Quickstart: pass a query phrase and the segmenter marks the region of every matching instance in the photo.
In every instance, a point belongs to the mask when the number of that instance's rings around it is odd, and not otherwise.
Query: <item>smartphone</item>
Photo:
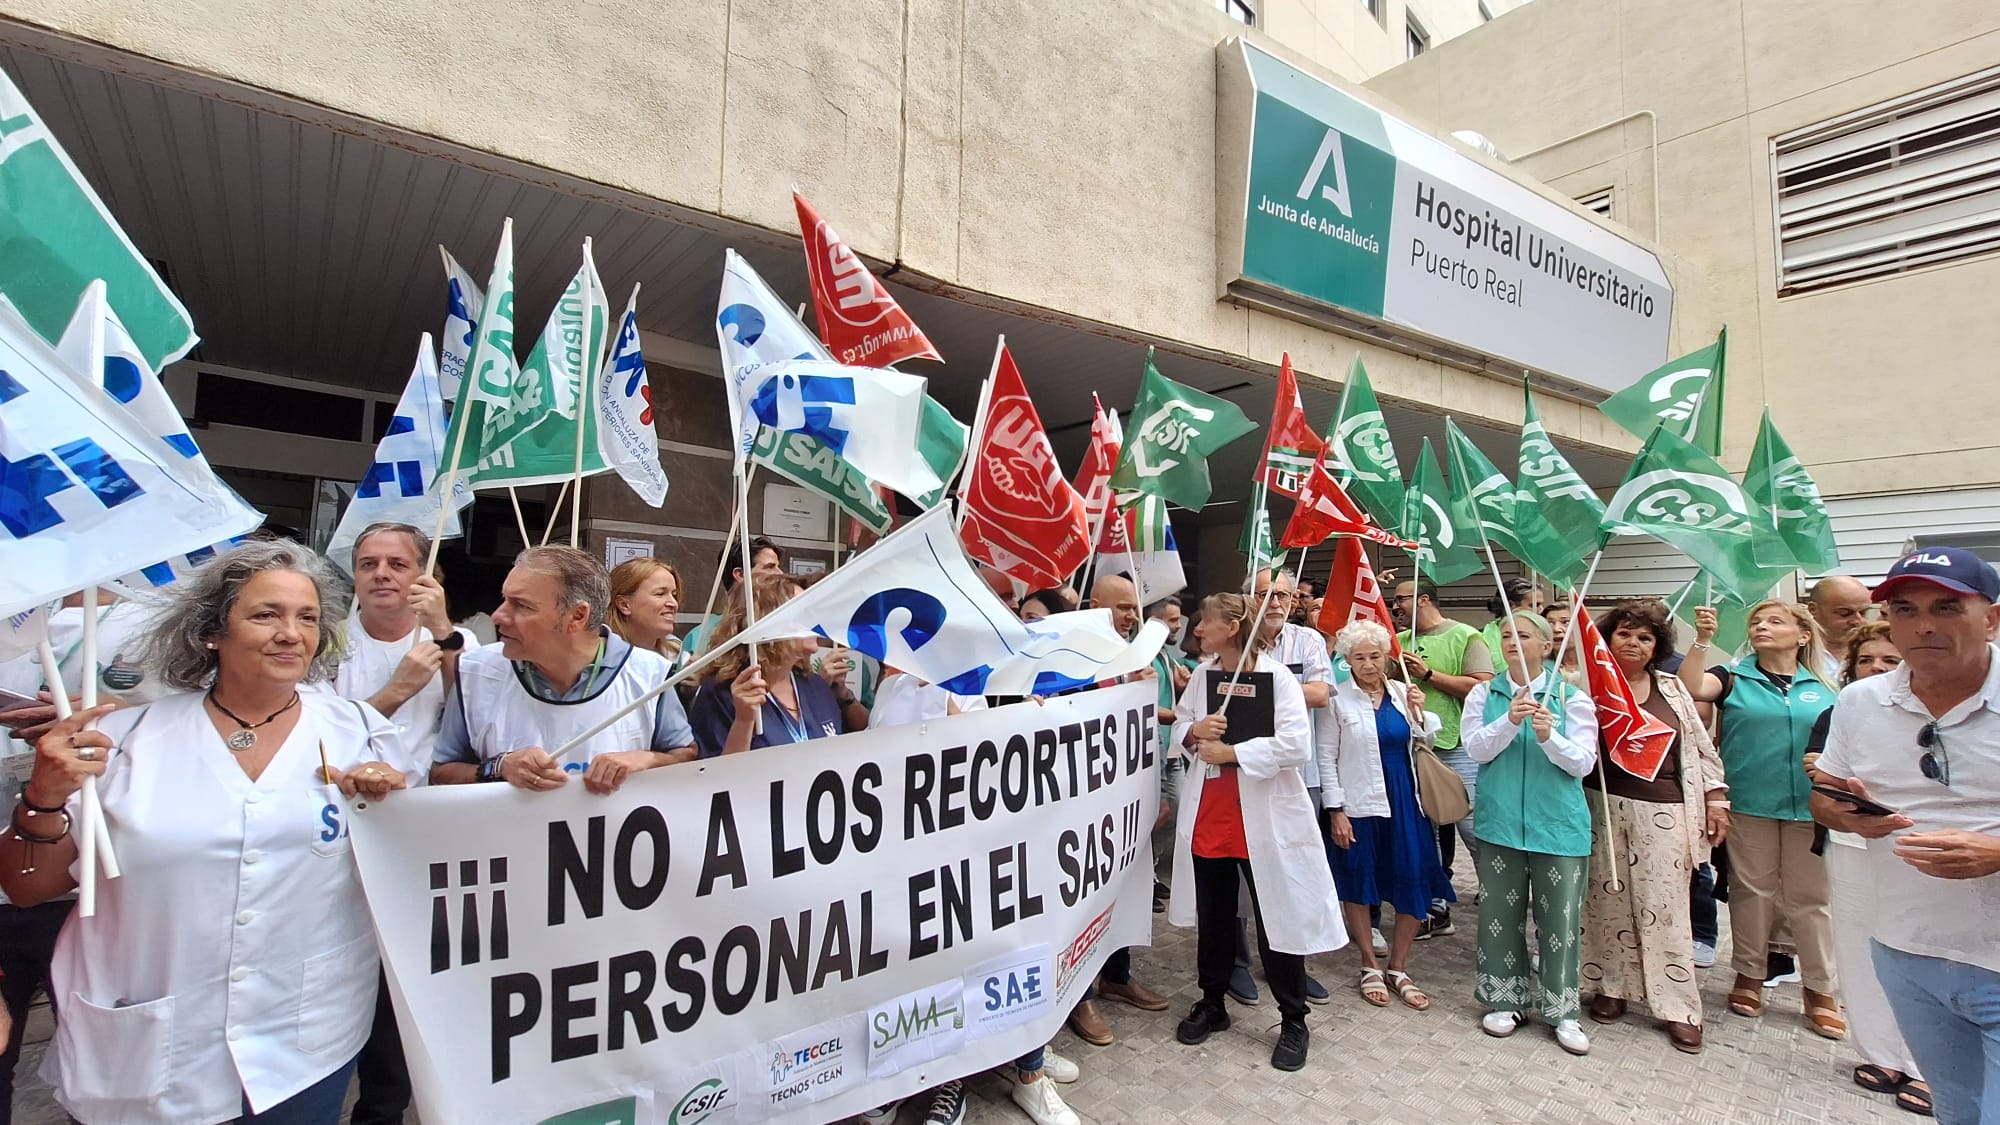
[[[1816,784],[1812,786],[1812,791],[1834,800],[1850,804],[1859,815],[1879,817],[1884,817],[1898,815],[1897,810],[1856,794],[1834,787]]]
[[[30,706],[46,705],[43,701],[32,696],[25,696],[15,692],[0,688],[0,711],[7,711]]]

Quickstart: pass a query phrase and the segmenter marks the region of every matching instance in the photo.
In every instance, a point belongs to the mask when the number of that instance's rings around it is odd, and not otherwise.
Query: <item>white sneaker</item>
[[[1045,1069],[1043,1078],[1026,1084],[1017,1080],[1013,1083],[1012,1100],[1038,1125],[1081,1125],[1081,1119],[1065,1102]]]
[[[1048,1049],[1044,1049],[1044,1067],[1043,1072],[1045,1076],[1059,1083],[1074,1083],[1080,1079],[1080,1068],[1077,1063]]]
[[[1590,1045],[1589,1040],[1577,1020],[1571,1019],[1558,1022],[1555,1028],[1555,1037],[1558,1043],[1565,1051],[1578,1056],[1587,1055]]]
[[[857,1121],[871,1123],[891,1122],[895,1120],[899,1108],[902,1103],[898,1100],[865,1111],[857,1116]]]
[[[1693,963],[1695,967],[1704,969],[1713,967],[1716,959],[1716,948],[1712,943],[1702,942],[1694,942],[1693,947]]]
[[[1518,1013],[1510,1011],[1492,1011],[1481,1018],[1482,1031],[1491,1036],[1501,1038],[1512,1036],[1521,1024],[1521,1018]]]
[[[1388,944],[1380,928],[1371,928],[1370,938],[1374,954],[1378,957],[1384,957],[1388,955],[1389,949]]]

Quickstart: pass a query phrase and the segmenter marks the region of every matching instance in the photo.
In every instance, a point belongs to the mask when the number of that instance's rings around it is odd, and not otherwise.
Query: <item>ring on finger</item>
[[[87,762],[96,760],[96,747],[85,746],[77,750],[77,756],[78,760]]]

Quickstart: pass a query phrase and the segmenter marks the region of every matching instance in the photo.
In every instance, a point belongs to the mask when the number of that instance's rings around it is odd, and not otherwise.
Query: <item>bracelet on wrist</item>
[[[71,831],[71,820],[66,810],[61,812],[63,823],[61,829],[50,836],[26,830],[22,824],[19,814],[20,806],[17,806],[15,815],[11,819],[10,829],[15,837],[25,843],[43,845],[52,845],[68,837]]]
[[[49,815],[66,812],[65,804],[59,803],[53,806],[40,806],[31,801],[24,785],[20,798],[20,806],[24,808],[31,814]]]
[[[1709,641],[1696,640],[1690,644],[1690,650],[1705,650],[1712,647]]]

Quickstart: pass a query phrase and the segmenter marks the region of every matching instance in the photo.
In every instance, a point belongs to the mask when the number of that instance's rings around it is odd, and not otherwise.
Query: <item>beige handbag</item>
[[[1442,761],[1433,747],[1412,743],[1412,753],[1417,783],[1419,805],[1427,818],[1435,825],[1457,824],[1471,814],[1471,803],[1464,780],[1448,765]]]

